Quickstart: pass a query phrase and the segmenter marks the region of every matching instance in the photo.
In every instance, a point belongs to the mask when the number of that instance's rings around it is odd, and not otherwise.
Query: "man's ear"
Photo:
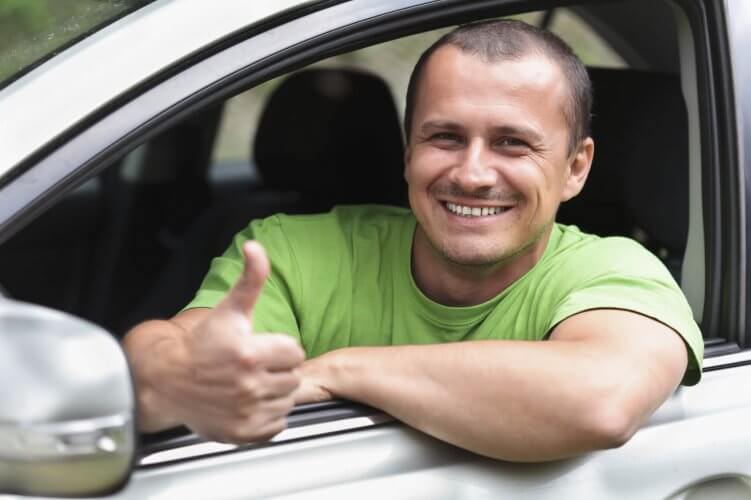
[[[568,161],[568,170],[563,191],[562,201],[567,201],[579,194],[583,188],[591,167],[594,154],[594,141],[590,136],[581,141],[577,150]]]

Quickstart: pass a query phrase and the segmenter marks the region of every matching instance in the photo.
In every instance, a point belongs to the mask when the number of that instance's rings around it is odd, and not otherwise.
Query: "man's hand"
[[[300,383],[296,369],[304,359],[304,354],[298,343],[286,335],[255,335],[252,326],[252,312],[269,272],[269,262],[262,247],[257,242],[249,242],[244,245],[245,268],[242,276],[220,304],[214,309],[189,310],[175,317],[170,323],[180,330],[147,345],[145,337],[167,322],[154,322],[141,325],[128,335],[126,346],[136,373],[141,405],[141,425],[147,432],[179,423],[184,424],[205,437],[219,441],[242,442],[266,439],[286,428],[286,416],[294,405],[293,392]]]

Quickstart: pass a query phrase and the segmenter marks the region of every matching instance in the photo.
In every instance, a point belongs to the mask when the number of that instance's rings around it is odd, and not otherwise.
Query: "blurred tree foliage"
[[[151,0],[0,0],[0,83],[38,61],[64,48],[70,41],[86,34],[132,9],[149,2]]]

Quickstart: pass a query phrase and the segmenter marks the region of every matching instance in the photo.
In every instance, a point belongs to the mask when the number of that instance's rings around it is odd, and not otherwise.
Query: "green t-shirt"
[[[703,340],[689,306],[677,283],[659,260],[636,242],[622,237],[603,238],[583,233],[573,226],[555,225],[543,256],[533,268],[497,296],[484,303],[468,307],[448,307],[427,298],[414,283],[411,271],[411,248],[416,222],[411,212],[403,208],[372,206],[340,206],[323,215],[277,215],[253,222],[237,236],[223,256],[215,258],[195,298],[185,308],[215,307],[243,272],[242,243],[250,238],[261,242],[271,261],[271,273],[253,312],[254,330],[261,332],[285,332],[297,338],[310,358],[341,347],[418,344],[491,339],[542,340],[561,321],[586,309],[611,308],[634,311],[660,321],[681,334],[689,349],[689,364],[683,384],[695,384],[700,378],[703,353]]]

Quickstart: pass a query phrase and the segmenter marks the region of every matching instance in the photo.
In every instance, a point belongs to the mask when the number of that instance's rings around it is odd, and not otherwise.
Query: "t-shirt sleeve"
[[[668,326],[680,335],[686,344],[688,353],[688,365],[682,381],[683,385],[692,385],[700,381],[703,356],[703,338],[687,301],[680,288],[662,262],[636,242],[622,238],[608,238],[593,246],[592,251],[583,252],[565,267],[574,266],[564,271],[570,276],[576,275],[581,277],[558,304],[548,327],[548,331],[567,318],[587,310],[608,308],[632,311],[654,319]]]
[[[276,333],[286,333],[300,340],[299,326],[296,318],[294,290],[301,293],[299,270],[277,215],[266,219],[254,221],[245,229],[237,234],[228,248],[222,255],[213,259],[208,272],[195,296],[183,309],[202,308],[213,308],[222,300],[239,278],[244,267],[242,246],[246,241],[255,239],[264,247],[271,263],[271,271],[253,311],[253,326],[255,332]]]

